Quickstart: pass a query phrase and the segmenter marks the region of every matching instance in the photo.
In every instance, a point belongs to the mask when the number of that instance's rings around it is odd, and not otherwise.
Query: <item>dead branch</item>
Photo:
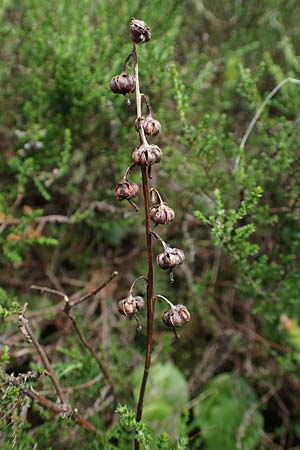
[[[68,404],[62,389],[54,373],[50,363],[46,354],[33,333],[28,320],[23,313],[19,316],[19,322],[20,326],[19,327],[21,332],[25,337],[33,346],[40,357],[45,368],[52,382],[56,392],[60,400],[63,405]]]
[[[33,222],[38,223],[69,223],[71,222],[71,218],[61,215],[47,215],[49,216],[44,216],[33,218]],[[22,220],[19,218],[3,218],[1,219],[0,220],[0,224],[5,226],[10,225],[15,225],[20,224]]]
[[[5,380],[5,384],[9,385],[13,385],[19,388],[22,393],[30,398],[41,406],[45,409],[52,413],[57,414],[64,418],[69,417],[77,423],[83,428],[91,432],[96,433],[97,429],[87,420],[80,415],[78,413],[77,409],[73,409],[67,404],[61,404],[55,403],[49,400],[37,392],[31,387],[26,387],[26,382],[30,379],[35,379],[40,375],[32,372],[28,372],[28,373],[24,375],[22,374],[18,376],[10,375],[6,375]]]
[[[117,400],[116,390],[105,364],[101,360],[98,355],[96,351],[84,336],[79,327],[73,315],[71,315],[71,311],[73,307],[78,305],[95,295],[104,288],[118,275],[118,271],[114,271],[103,283],[93,290],[81,296],[79,299],[72,302],[68,296],[62,292],[57,290],[46,287],[42,287],[34,285],[31,287],[34,289],[56,295],[64,299],[64,306],[63,311],[72,323],[74,329],[78,337],[81,342],[88,350],[92,355],[100,369],[111,389],[113,396]]]

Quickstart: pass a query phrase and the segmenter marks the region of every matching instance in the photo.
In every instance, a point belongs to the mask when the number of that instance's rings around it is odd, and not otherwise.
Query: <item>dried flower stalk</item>
[[[151,31],[145,22],[133,18],[131,22],[131,37],[133,44],[132,52],[126,58],[123,67],[123,72],[128,69],[130,59],[133,58],[134,72],[132,78],[135,82],[136,113],[135,128],[139,135],[140,145],[132,153],[132,163],[128,168],[124,176],[115,188],[116,200],[130,200],[137,195],[138,190],[135,184],[129,182],[128,177],[134,166],[139,166],[141,170],[143,198],[145,213],[145,228],[148,264],[148,272],[147,277],[139,277],[133,284],[127,296],[118,302],[118,310],[123,315],[134,316],[138,322],[137,313],[145,306],[142,297],[132,295],[133,286],[139,278],[145,278],[147,282],[147,341],[144,370],[136,413],[136,420],[140,421],[142,417],[145,392],[150,368],[153,343],[153,329],[155,301],[162,297],[170,306],[169,310],[164,312],[162,319],[166,326],[172,327],[177,338],[175,327],[179,327],[190,320],[190,314],[184,305],[174,305],[164,297],[159,295],[154,296],[153,283],[153,237],[164,246],[164,251],[157,259],[158,264],[163,270],[168,269],[172,271],[173,267],[181,264],[184,260],[184,253],[179,249],[172,248],[161,239],[159,235],[151,230],[151,219],[155,225],[166,225],[174,220],[174,211],[164,203],[158,191],[154,188],[150,188],[151,170],[152,165],[160,163],[162,156],[162,151],[157,145],[148,143],[146,136],[156,136],[160,131],[161,127],[159,122],[153,118],[153,114],[148,97],[140,92],[137,46],[147,42],[151,39]],[[118,76],[112,78],[110,85],[112,91],[116,93],[115,81]],[[142,101],[144,101],[147,108],[147,114],[142,116]],[[135,438],[135,450],[140,450],[139,442]],[[129,88],[125,95],[130,95]]]

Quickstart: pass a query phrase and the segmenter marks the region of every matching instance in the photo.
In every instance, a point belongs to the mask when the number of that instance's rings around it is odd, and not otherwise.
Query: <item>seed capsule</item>
[[[110,88],[113,93],[126,95],[127,94],[133,93],[135,89],[135,79],[133,76],[129,75],[125,72],[123,72],[119,75],[117,75],[112,78],[110,82]]]
[[[137,194],[139,190],[138,184],[130,182],[124,178],[117,184],[117,185],[114,191],[115,193],[116,199],[120,201],[123,200],[128,200],[134,198]]]
[[[158,265],[164,270],[167,270],[172,268],[175,266],[180,265],[184,262],[185,258],[185,256],[182,250],[175,248],[171,248],[167,246],[163,252],[157,256],[156,260]]]
[[[145,22],[134,18],[132,18],[131,23],[131,38],[134,43],[138,44],[142,44],[145,42],[149,41],[151,38],[151,33],[150,29],[146,24]]]
[[[151,201],[153,205],[150,210],[150,215],[152,220],[157,224],[165,224],[169,223],[173,221],[175,216],[174,210],[166,205],[163,201],[161,197],[159,192],[156,189],[152,188],[150,192],[151,192]]]
[[[142,297],[138,296],[134,296],[130,293],[127,297],[123,299],[118,302],[118,311],[123,315],[128,316],[132,316],[144,308],[144,301]]]
[[[187,308],[183,305],[180,304],[170,308],[164,312],[162,316],[162,320],[166,326],[173,327],[180,327],[186,323],[190,322],[190,314]]]
[[[153,206],[150,210],[150,215],[152,220],[157,224],[167,224],[173,221],[175,216],[174,210],[162,202],[161,204]]]
[[[162,155],[162,151],[160,149],[157,145],[143,144],[140,147],[135,149],[132,154],[132,159],[134,163],[142,166],[147,165],[145,166],[150,166],[156,163],[159,163],[161,159]]]
[[[157,135],[160,131],[161,129],[161,125],[159,121],[155,120],[152,116],[153,115],[148,115],[146,116],[142,116],[135,121],[135,127],[138,132],[139,130],[139,126],[141,125],[144,131],[145,135],[153,136]]]

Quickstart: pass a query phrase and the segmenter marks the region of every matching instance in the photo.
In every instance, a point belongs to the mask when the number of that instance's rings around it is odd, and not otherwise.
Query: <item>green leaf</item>
[[[263,418],[256,405],[257,399],[255,393],[247,382],[241,377],[227,373],[218,375],[214,378],[203,388],[202,393],[204,398],[195,406],[194,410],[195,424],[201,428],[201,432],[206,445],[206,450],[230,450],[239,448],[242,450],[254,450],[259,442],[259,435],[263,428]],[[250,420],[245,421],[245,414],[250,414]]]
[[[143,419],[146,424],[155,432],[167,432],[173,437],[177,436],[180,429],[180,418],[182,410],[189,398],[187,383],[181,371],[173,364],[169,362],[164,364],[157,363],[152,365],[151,369],[145,395]],[[138,400],[140,384],[143,372],[143,368],[138,367],[133,374],[133,379],[135,388],[134,393],[135,399]]]

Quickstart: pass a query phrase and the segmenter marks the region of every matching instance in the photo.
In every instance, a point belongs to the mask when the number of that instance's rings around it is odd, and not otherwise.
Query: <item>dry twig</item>
[[[32,344],[42,361],[44,367],[51,380],[59,399],[60,399],[61,404],[52,402],[37,392],[31,387],[30,388],[26,387],[26,382],[30,377],[30,373],[25,375],[21,375],[17,377],[7,375],[6,380],[7,382],[16,386],[27,396],[44,408],[53,413],[59,414],[63,417],[70,417],[81,426],[88,431],[97,432],[97,429],[88,421],[78,414],[77,409],[73,409],[68,403],[59,382],[56,377],[46,354],[36,338],[32,330],[28,320],[24,312],[19,316],[20,330],[27,340]]]
[[[52,382],[56,392],[62,404],[62,405],[66,405],[67,401],[65,397],[61,387],[54,373],[50,363],[46,354],[33,333],[28,320],[23,313],[19,317],[20,331],[25,337],[33,346],[40,357],[44,367]]]
[[[34,289],[44,292],[56,295],[60,297],[64,300],[64,306],[63,311],[67,316],[72,323],[74,329],[79,339],[83,345],[87,348],[94,358],[96,362],[108,383],[115,399],[117,400],[116,390],[105,364],[101,360],[98,355],[96,351],[84,336],[79,327],[73,315],[71,315],[71,311],[73,307],[78,305],[95,295],[111,282],[119,273],[115,271],[100,285],[92,291],[87,293],[83,295],[78,299],[72,302],[68,296],[64,293],[60,291],[46,287],[35,286],[37,285],[30,286]]]

